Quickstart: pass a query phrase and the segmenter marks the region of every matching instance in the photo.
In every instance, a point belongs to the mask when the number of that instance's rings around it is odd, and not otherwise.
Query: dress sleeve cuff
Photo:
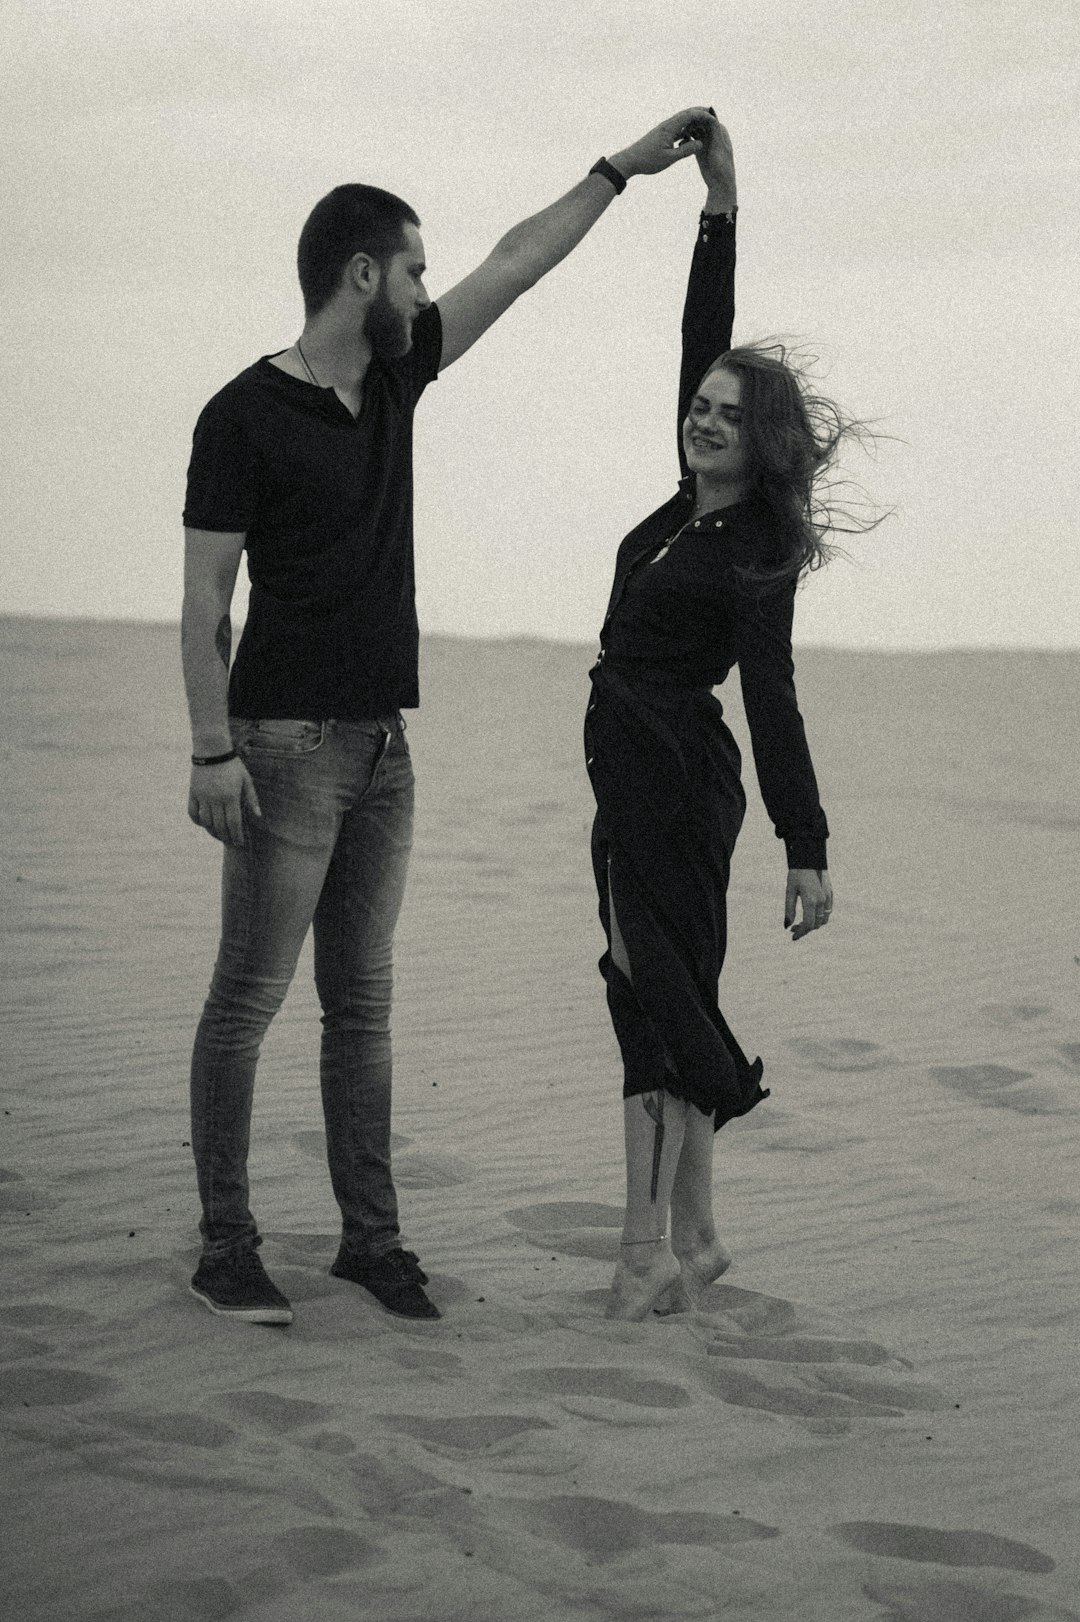
[[[795,838],[785,842],[788,865],[789,869],[810,869],[820,871],[827,869],[826,846],[824,840],[812,838]]]

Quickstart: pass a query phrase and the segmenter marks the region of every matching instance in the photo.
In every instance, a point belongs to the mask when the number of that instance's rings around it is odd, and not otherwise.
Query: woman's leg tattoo
[[[664,1115],[664,1092],[661,1090],[654,1093],[642,1095],[642,1103],[646,1112],[654,1122],[654,1142],[650,1193],[652,1204],[657,1203],[658,1183],[665,1134]]]

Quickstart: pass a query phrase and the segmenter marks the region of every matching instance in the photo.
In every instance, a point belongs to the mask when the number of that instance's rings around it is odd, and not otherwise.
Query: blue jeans
[[[315,979],[322,1010],[320,1079],[330,1173],[348,1247],[360,1256],[378,1256],[399,1244],[397,1203],[390,1164],[392,941],[403,898],[412,835],[414,782],[401,716],[369,721],[233,720],[233,739],[254,782],[263,816],[246,820],[246,845],[224,848],[221,946],[194,1046],[191,1075],[192,1142],[203,1214],[200,1225],[205,1255],[216,1259],[259,1242],[250,1210],[247,1162],[256,1063],[264,1034],[285,996],[309,927],[314,926]]]

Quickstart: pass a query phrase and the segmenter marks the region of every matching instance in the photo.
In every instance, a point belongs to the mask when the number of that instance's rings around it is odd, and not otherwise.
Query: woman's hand
[[[789,869],[785,901],[784,927],[791,930],[793,940],[797,941],[807,934],[829,922],[833,905],[833,893],[828,871],[808,869]],[[796,923],[796,904],[801,904],[801,921]]]
[[[700,129],[701,148],[696,155],[699,168],[708,188],[706,213],[727,213],[737,206],[736,176],[732,144],[728,132],[711,111],[704,118],[695,122],[695,134]]]
[[[702,141],[688,134],[688,126],[692,124],[695,130],[713,122],[705,107],[690,107],[668,118],[634,143],[610,155],[609,161],[626,177],[657,173],[693,154],[700,154]]]

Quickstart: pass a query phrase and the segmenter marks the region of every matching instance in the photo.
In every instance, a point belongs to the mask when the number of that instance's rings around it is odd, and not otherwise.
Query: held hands
[[[690,107],[665,120],[637,141],[613,154],[609,160],[625,177],[642,174],[655,174],[691,155],[696,155],[703,151],[704,143],[701,139],[687,136],[687,125],[706,122],[715,123],[706,107]]]
[[[810,932],[828,923],[833,905],[833,893],[828,871],[808,869],[789,869],[785,901],[784,927],[791,930],[793,940],[797,941]],[[801,904],[801,921],[796,923],[796,904]]]
[[[227,845],[240,847],[245,844],[245,814],[258,818],[261,814],[255,786],[243,762],[238,757],[221,764],[212,766],[192,766],[187,813],[192,821],[206,829],[212,836]]]

